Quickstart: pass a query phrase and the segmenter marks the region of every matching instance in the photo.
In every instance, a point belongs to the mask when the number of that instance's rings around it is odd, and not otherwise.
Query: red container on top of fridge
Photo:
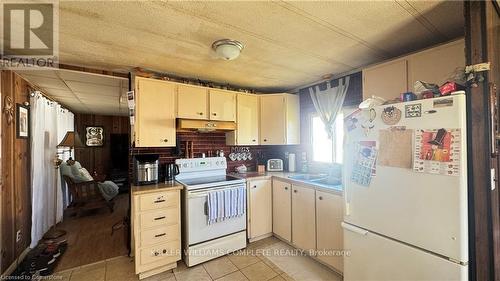
[[[459,90],[462,88],[461,86],[454,82],[448,82],[439,87],[439,90],[442,96],[447,95],[448,95],[452,92]]]

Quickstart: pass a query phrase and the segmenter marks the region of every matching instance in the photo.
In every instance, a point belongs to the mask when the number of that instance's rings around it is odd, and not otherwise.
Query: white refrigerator
[[[344,232],[344,248],[347,252],[344,261],[344,280],[468,280],[467,160],[466,155],[466,111],[465,94],[449,96],[380,106],[358,112],[346,119],[344,146],[344,170],[345,210],[343,226]]]

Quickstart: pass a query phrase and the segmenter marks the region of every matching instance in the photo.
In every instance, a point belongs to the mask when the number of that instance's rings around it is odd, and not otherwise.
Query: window
[[[328,163],[342,163],[343,145],[343,114],[339,113],[336,118],[336,121],[334,127],[334,135],[333,140],[329,139],[323,123],[319,116],[312,116],[312,141],[313,161],[317,162]]]

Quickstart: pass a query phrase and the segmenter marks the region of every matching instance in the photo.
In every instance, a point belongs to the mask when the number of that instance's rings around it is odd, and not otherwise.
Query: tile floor
[[[281,280],[303,280],[302,276],[310,280],[340,280],[342,278],[325,267],[317,263],[308,257],[287,257],[290,259],[277,259],[271,255],[266,255],[266,249],[288,248],[289,246],[275,238],[271,237],[250,244],[245,251],[238,252],[189,268],[183,262],[179,262],[176,269],[144,279],[146,281],[164,280],[169,281],[205,280],[209,281],[213,280],[250,281],[256,280],[260,281],[269,280],[276,281]],[[53,275],[60,280],[75,281],[126,281],[139,280],[134,273],[134,260],[126,256],[122,256],[56,273]],[[294,278],[287,272],[289,271],[293,274],[297,273],[298,268],[300,279]],[[291,267],[284,264],[292,262]],[[306,266],[302,265],[305,261]],[[315,265],[309,268],[311,264]],[[310,269],[312,272],[307,273]]]

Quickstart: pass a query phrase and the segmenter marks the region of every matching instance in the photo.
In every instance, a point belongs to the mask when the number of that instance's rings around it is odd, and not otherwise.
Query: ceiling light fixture
[[[235,40],[227,39],[216,40],[212,45],[212,49],[215,51],[219,58],[221,58],[225,60],[233,60],[237,58],[240,54],[244,47],[243,43],[240,42]]]

